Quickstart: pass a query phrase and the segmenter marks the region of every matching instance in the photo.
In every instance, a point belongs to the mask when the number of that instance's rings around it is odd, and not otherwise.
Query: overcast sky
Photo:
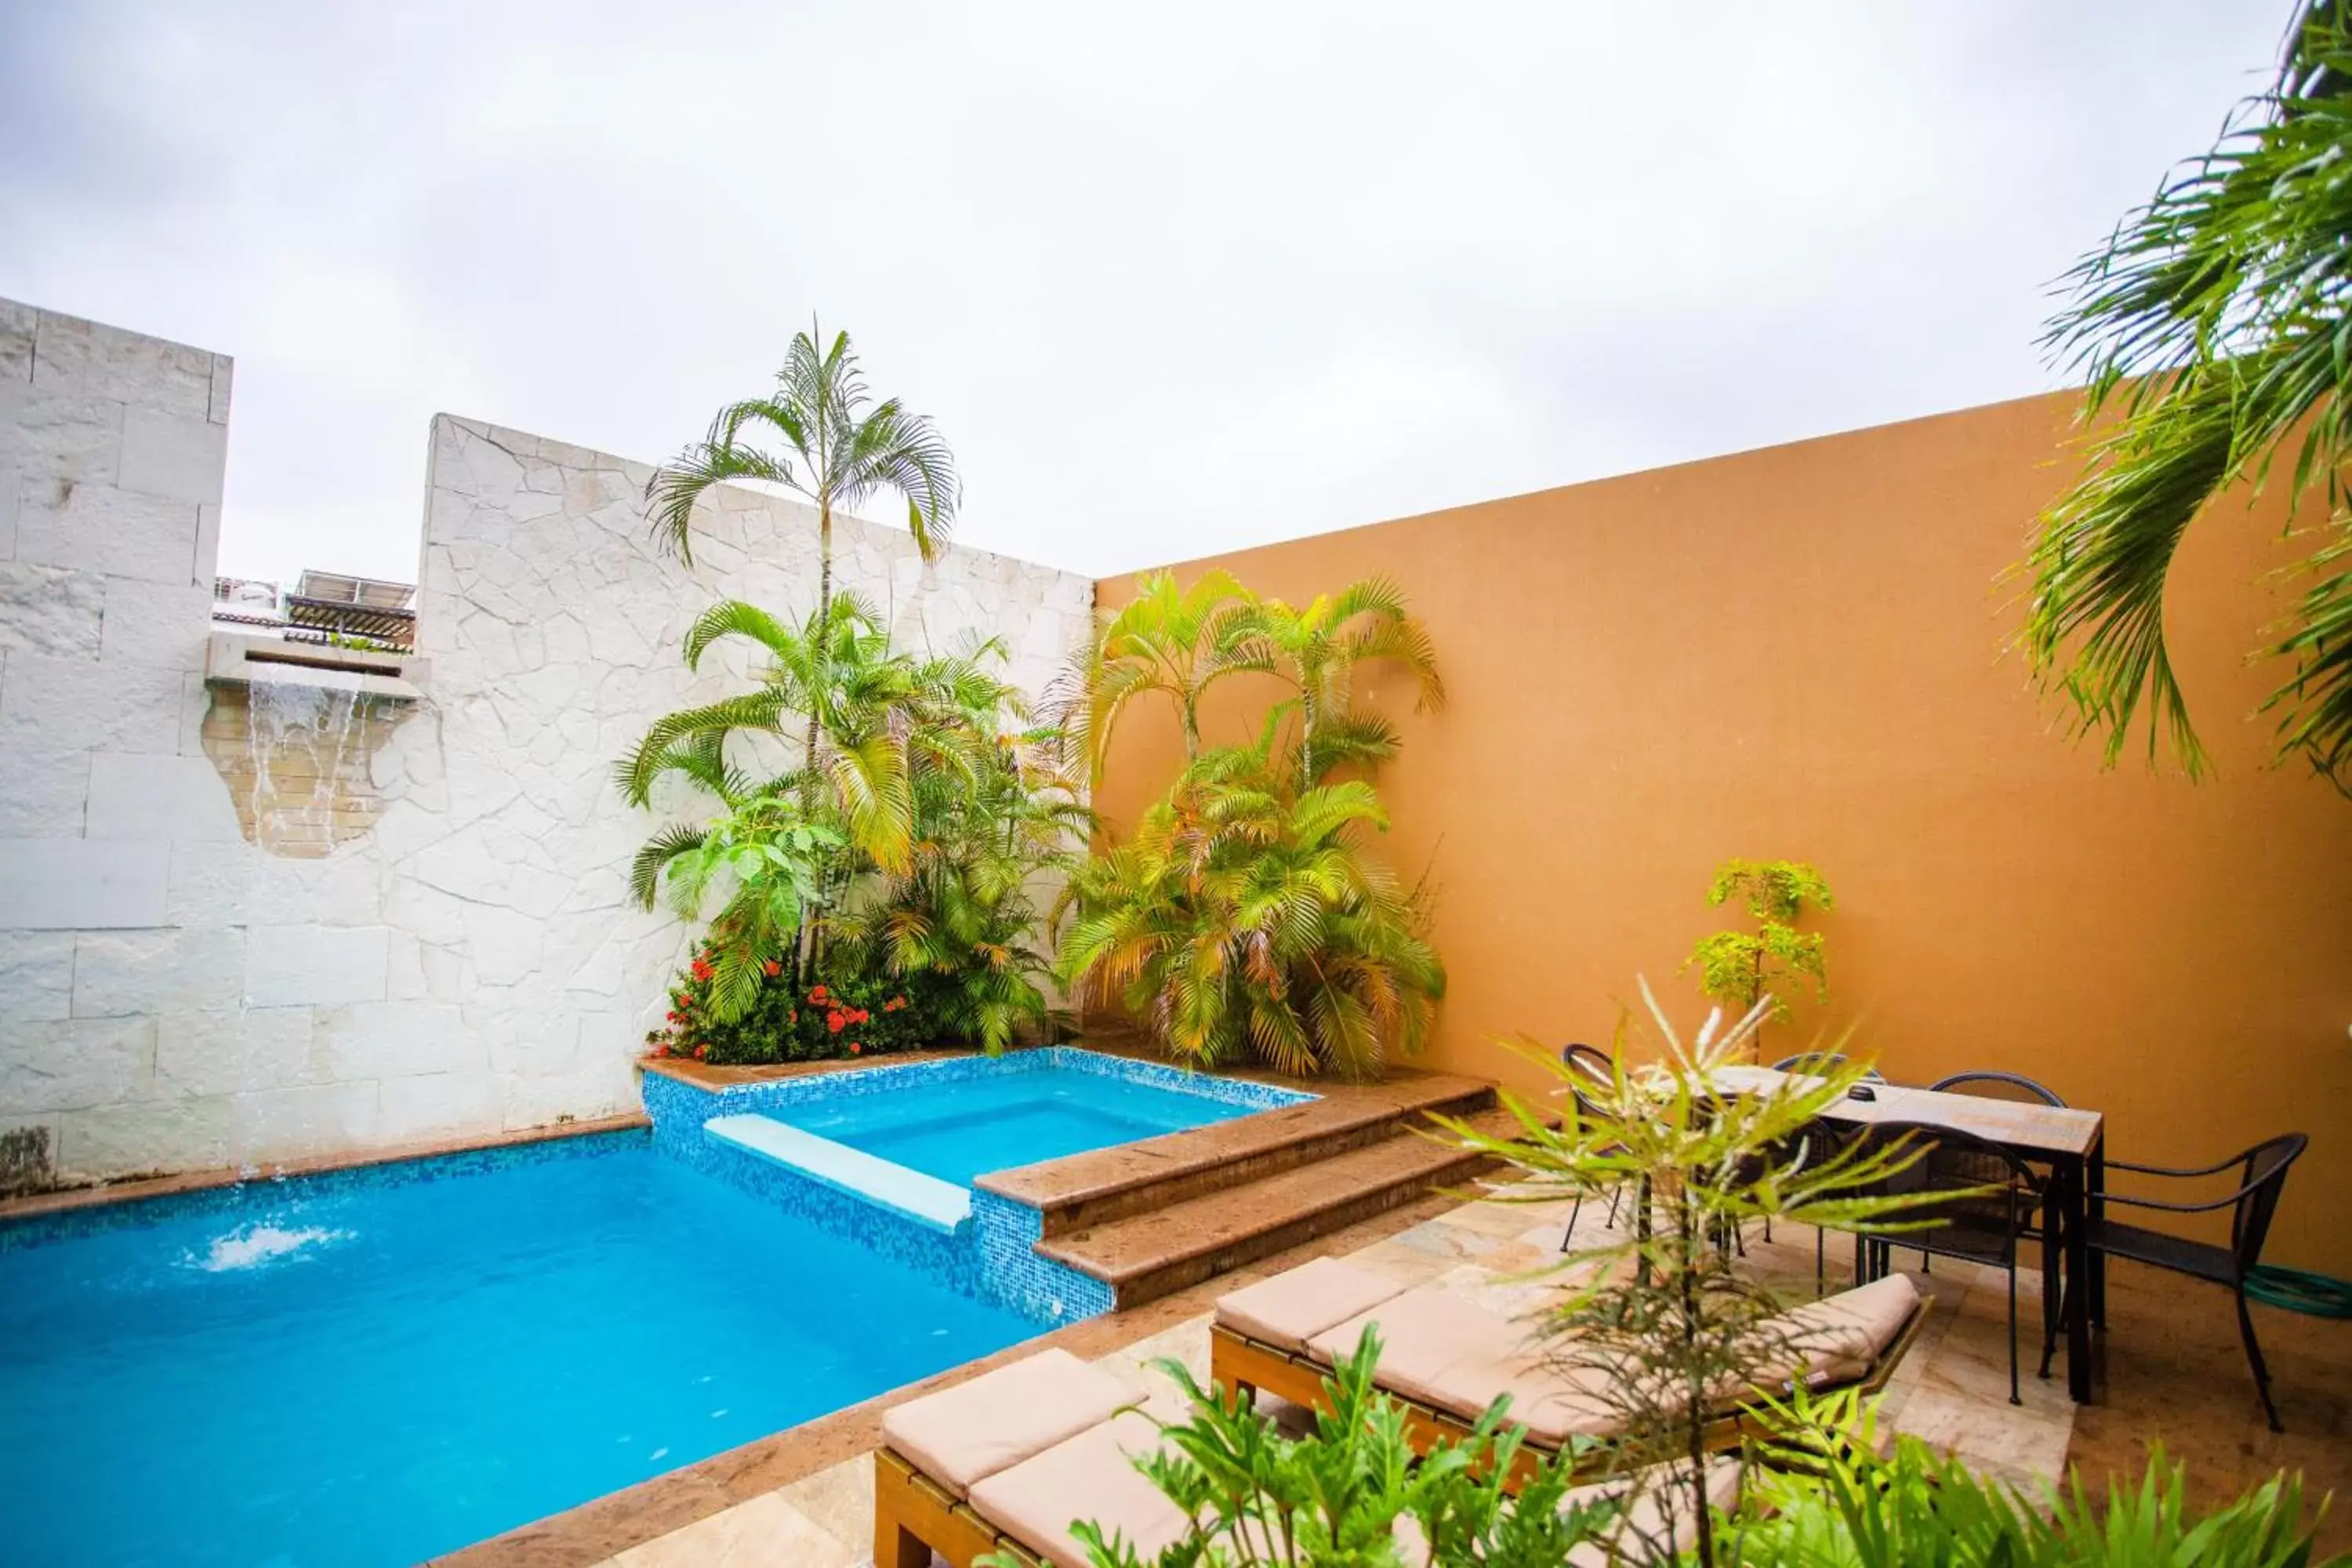
[[[20,0],[0,6],[0,294],[232,353],[238,361],[221,563],[226,573],[287,574],[301,565],[414,577],[428,416],[446,409],[649,460],[697,435],[719,403],[758,393],[811,310],[852,331],[875,387],[937,417],[966,477],[961,541],[1073,569],[1103,573],[2029,393],[2057,384],[2033,344],[2052,279],[2260,83],[2287,14],[2285,0],[1790,4],[937,5],[424,3]]]

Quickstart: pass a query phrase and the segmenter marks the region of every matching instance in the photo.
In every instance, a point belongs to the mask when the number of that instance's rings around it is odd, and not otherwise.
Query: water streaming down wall
[[[383,805],[372,771],[372,760],[398,722],[401,705],[362,694],[299,684],[258,682],[248,687],[215,686],[202,733],[205,751],[227,783],[247,839],[273,855],[314,859],[370,831]]]

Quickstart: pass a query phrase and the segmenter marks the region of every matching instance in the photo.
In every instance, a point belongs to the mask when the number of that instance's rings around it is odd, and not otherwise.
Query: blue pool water
[[[1047,1068],[973,1079],[931,1083],[778,1110],[774,1116],[802,1129],[951,1183],[967,1185],[980,1173],[1006,1169],[1234,1119],[1262,1109],[1075,1068]]]
[[[0,1563],[75,1565],[394,1565],[456,1548],[1029,1337],[1039,1330],[654,1153],[641,1134],[564,1142],[597,1145],[403,1184],[330,1179],[256,1185],[235,1207],[0,1250]]]

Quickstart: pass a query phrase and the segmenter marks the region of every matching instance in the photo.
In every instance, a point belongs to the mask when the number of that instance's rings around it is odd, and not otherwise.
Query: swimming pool
[[[0,1560],[46,1564],[395,1565],[456,1548],[1030,1337],[1040,1328],[656,1153],[645,1134],[622,1133],[249,1186],[227,1196],[126,1206],[93,1234],[0,1234]]]
[[[953,1184],[967,1184],[981,1173],[1015,1167],[1234,1119],[1260,1107],[1063,1065],[1042,1068],[945,1081],[919,1081],[901,1089],[817,1101],[772,1114],[796,1127]]]

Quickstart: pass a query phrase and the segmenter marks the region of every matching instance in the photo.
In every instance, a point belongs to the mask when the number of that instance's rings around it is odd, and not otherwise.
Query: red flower
[[[818,984],[813,988],[809,994],[809,999],[814,1002],[823,1003],[827,1000],[828,994],[827,987],[823,984]]]
[[[861,1008],[854,1011],[851,1016],[851,1021],[855,1024],[862,1025],[869,1021],[871,1016],[869,1012]]]
[[[690,966],[690,973],[695,980],[708,982],[713,975],[714,972],[711,965],[700,958],[697,958]]]
[[[797,1010],[793,1009],[789,1012],[788,1018],[788,1022],[793,1025],[797,1025],[798,1015]]]
[[[671,1054],[669,1045],[664,1044],[656,1047],[651,1054],[656,1058],[667,1058]]]
[[[693,1052],[694,1057],[698,1059],[702,1059],[707,1057],[708,1049],[707,1044],[696,1046]]]
[[[848,1019],[845,1014],[837,1011],[827,1014],[827,1026],[830,1032],[837,1035],[848,1025]]]
[[[853,1041],[849,1044],[848,1048],[849,1053],[854,1056],[859,1054],[861,1048],[858,1043]]]
[[[780,962],[772,959],[764,963],[762,966],[764,973],[771,977],[780,976],[782,965]]]

